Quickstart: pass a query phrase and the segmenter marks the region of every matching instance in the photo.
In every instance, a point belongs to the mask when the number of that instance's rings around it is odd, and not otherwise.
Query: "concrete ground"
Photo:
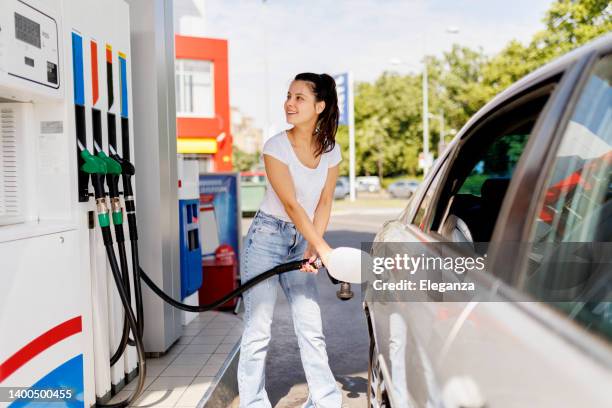
[[[331,369],[343,394],[343,407],[354,408],[366,406],[368,351],[369,342],[366,323],[362,308],[360,288],[353,285],[354,298],[344,302],[337,299],[336,294],[339,286],[331,284],[326,273],[320,273],[317,280],[320,293],[321,306],[329,360]],[[277,408],[288,408],[299,407],[307,399],[308,389],[300,358],[298,344],[294,332],[288,303],[284,295],[279,294],[276,306],[266,369],[266,388],[272,405]],[[370,242],[384,221],[394,218],[401,211],[400,204],[385,208],[370,208],[372,206],[346,203],[333,212],[325,238],[332,247],[345,246],[360,248],[361,242]],[[250,219],[245,219],[243,223],[243,235],[248,229]],[[231,406],[236,408],[239,401],[235,400]]]

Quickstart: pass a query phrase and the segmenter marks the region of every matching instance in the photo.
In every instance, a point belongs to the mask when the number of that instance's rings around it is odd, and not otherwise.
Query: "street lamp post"
[[[426,47],[424,47],[422,85],[422,102],[423,100],[422,113],[423,141],[423,162],[422,160],[424,175],[426,175],[430,168],[432,163],[429,145],[429,117],[430,117],[428,105],[428,71]],[[449,34],[459,34],[459,29],[452,26],[446,28],[445,32]],[[393,65],[399,65],[403,63],[400,58],[392,58],[389,62]],[[441,115],[441,137],[444,138],[444,117],[442,112]]]
[[[429,121],[428,98],[428,71],[426,49],[423,58],[423,82],[422,86],[423,112],[423,160],[423,174],[426,175],[431,167],[432,161],[430,158],[429,145]],[[460,30],[456,27],[450,26],[444,31],[448,34],[458,34]],[[442,115],[441,137],[443,138],[443,113]]]
[[[428,74],[427,59],[424,55],[423,64],[422,91],[423,107],[423,157],[423,174],[426,175],[429,170],[430,165],[429,156],[429,123],[428,100]]]

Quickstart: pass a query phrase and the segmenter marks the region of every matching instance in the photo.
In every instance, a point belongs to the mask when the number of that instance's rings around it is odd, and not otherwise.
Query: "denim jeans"
[[[290,304],[295,332],[297,336],[301,359],[309,389],[308,401],[302,407],[333,408],[341,407],[342,397],[328,363],[325,340],[322,330],[322,322],[315,275],[295,270],[271,278],[246,291],[243,295],[245,308],[244,325],[238,369],[238,383],[241,408],[267,408],[271,407],[265,388],[265,363],[271,332],[271,327],[279,282]],[[258,211],[247,234],[241,267],[243,283],[280,264],[302,259],[308,243],[293,224],[279,219],[271,215]],[[273,358],[284,358],[280,355]]]

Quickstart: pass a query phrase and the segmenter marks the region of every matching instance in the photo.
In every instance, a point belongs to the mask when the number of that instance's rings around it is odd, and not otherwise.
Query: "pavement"
[[[343,394],[343,408],[354,408],[366,406],[368,351],[369,340],[366,321],[363,313],[360,288],[353,285],[354,297],[348,301],[341,301],[335,296],[339,286],[331,284],[326,273],[320,273],[317,278],[325,334],[330,367]],[[276,305],[266,369],[266,388],[273,407],[280,408],[290,408],[299,407],[307,399],[308,389],[300,358],[297,339],[294,333],[289,306],[285,296],[279,295]],[[333,212],[325,238],[331,247],[344,246],[360,248],[362,242],[370,242],[384,222],[397,216],[402,209],[398,205],[381,208],[372,208],[366,205],[346,205]],[[243,235],[248,229],[251,219],[243,219]],[[238,398],[229,406],[238,408]]]

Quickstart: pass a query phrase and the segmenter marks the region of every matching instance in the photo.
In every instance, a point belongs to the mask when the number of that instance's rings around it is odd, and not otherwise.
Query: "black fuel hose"
[[[124,242],[120,241],[120,237],[123,233],[121,224],[115,227],[115,232],[117,244],[119,252],[119,257],[121,268],[123,285],[128,299],[131,304],[131,294],[127,256]],[[124,314],[123,321],[122,336],[119,344],[116,350],[111,357],[110,364],[112,366],[120,359],[128,345],[135,346],[135,341],[129,337],[130,329],[125,312]],[[137,323],[140,323],[141,315],[137,315]]]
[[[138,325],[129,300],[124,287],[122,278],[115,254],[112,242],[112,237],[110,227],[106,226],[101,228],[107,255],[116,286],[121,300],[130,329],[134,333],[139,333]],[[145,353],[143,341],[141,336],[135,336],[135,342],[137,353],[139,370],[138,383],[131,395],[126,399],[120,402],[113,404],[96,404],[97,407],[106,408],[122,408],[132,404],[140,395],[144,387],[146,375],[146,366]]]
[[[144,329],[144,317],[142,296],[141,277],[141,269],[139,263],[139,254],[138,249],[137,240],[133,240],[135,241],[131,241],[131,248],[134,276],[134,290],[135,294],[137,311],[138,319],[138,336],[142,337]]]
[[[275,267],[251,279],[238,287],[221,298],[209,304],[196,306],[192,305],[187,305],[177,301],[168,295],[154,283],[148,275],[139,267],[140,275],[142,279],[149,287],[152,291],[169,304],[181,310],[192,312],[202,312],[214,309],[222,305],[228,301],[263,281],[273,276],[295,270],[301,268],[304,263],[309,263],[308,258],[303,260],[295,261],[282,264]]]
[[[130,328],[128,323],[127,318],[124,311],[122,334],[120,342],[116,350],[113,354],[110,359],[110,365],[113,366],[120,358],[123,354],[127,346],[130,342],[131,339],[129,337]],[[122,248],[120,244],[118,245],[119,251],[119,255],[122,273],[122,284],[124,288],[129,288],[129,281],[126,286],[125,278],[127,270],[124,266],[124,258],[127,264],[127,258],[125,254],[125,247]],[[128,294],[128,300],[130,300],[130,296]],[[126,291],[126,295],[130,292]]]

